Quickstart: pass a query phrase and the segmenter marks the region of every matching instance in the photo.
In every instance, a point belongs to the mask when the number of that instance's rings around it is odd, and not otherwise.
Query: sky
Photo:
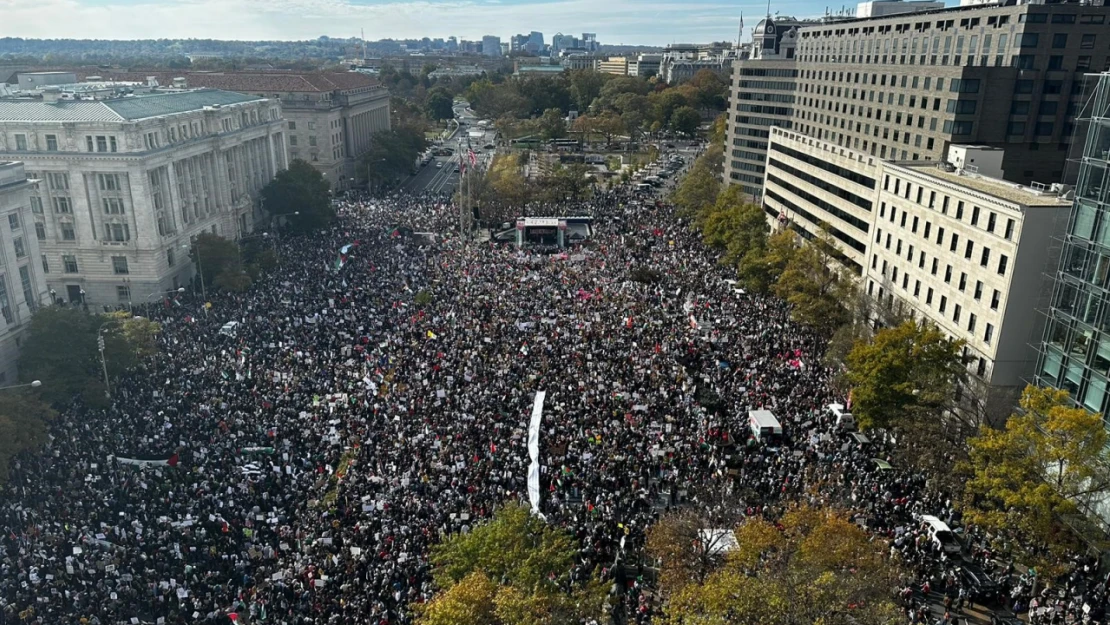
[[[271,0],[0,0],[0,37],[98,39],[205,38],[239,40],[301,40],[327,36],[341,38],[358,36],[361,27],[367,40],[457,36],[461,39],[479,40],[483,35],[498,35],[505,41],[514,33],[543,32],[546,44],[557,31],[578,36],[583,32],[594,32],[603,44],[662,45],[679,42],[735,41],[742,12],[744,16],[745,40],[750,39],[752,27],[767,13],[767,3],[742,0]],[[827,5],[819,0],[775,0],[770,11],[802,17],[822,15]]]

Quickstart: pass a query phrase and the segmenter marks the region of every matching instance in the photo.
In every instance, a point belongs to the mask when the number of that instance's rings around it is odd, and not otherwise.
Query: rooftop
[[[973,174],[961,174],[957,171],[950,172],[937,166],[936,162],[912,161],[908,163],[896,163],[919,174],[926,175],[948,183],[959,185],[1010,202],[1026,206],[1071,207],[1071,201],[1063,199],[1055,193],[1039,192],[1035,189],[1004,180]]]
[[[113,99],[94,101],[61,100],[49,103],[35,99],[18,99],[0,100],[0,122],[69,122],[132,121],[199,110],[207,106],[235,104],[261,100],[256,96],[211,89],[201,89],[192,91],[131,96]]]

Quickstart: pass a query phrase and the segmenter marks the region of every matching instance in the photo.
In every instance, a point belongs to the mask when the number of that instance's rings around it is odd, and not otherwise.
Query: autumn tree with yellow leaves
[[[570,574],[575,562],[577,547],[574,537],[565,531],[548,525],[518,504],[507,504],[498,510],[492,519],[476,527],[468,533],[452,535],[432,550],[433,577],[440,591],[429,603],[413,605],[418,625],[559,625],[565,623],[577,623],[584,618],[602,619],[606,611],[607,586],[594,575],[579,583],[570,582]]]
[[[890,558],[887,542],[875,539],[840,513],[827,509],[801,506],[789,510],[776,525],[764,519],[751,518],[735,529],[736,545],[724,558],[722,564],[702,581],[686,584],[669,596],[660,624],[681,625],[790,625],[819,623],[823,625],[885,625],[897,619],[898,609],[892,598],[901,571],[900,564]]]
[[[968,474],[964,496],[964,520],[979,525],[1012,547],[1019,546],[1027,551],[1024,559],[1044,567],[1051,567],[1078,546],[1079,540],[1092,537],[1084,534],[1085,516],[1091,507],[1101,502],[1110,486],[1110,455],[1107,451],[1108,436],[1101,416],[1071,404],[1067,391],[1029,385],[1022,394],[1019,413],[1012,415],[1001,430],[983,427],[978,436],[970,439]]]

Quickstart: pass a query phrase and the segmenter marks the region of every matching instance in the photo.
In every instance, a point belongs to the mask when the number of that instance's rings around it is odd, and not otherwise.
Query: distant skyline
[[[595,32],[602,44],[651,45],[660,46],[675,42],[736,41],[741,11],[745,22],[745,40],[750,39],[751,29],[767,12],[767,3],[717,0],[666,1],[662,0],[441,0],[5,0],[2,36],[47,39],[168,39],[191,38],[235,40],[303,40],[326,36],[338,38],[358,37],[360,28],[365,30],[366,40],[454,37],[479,41],[483,35],[496,35],[505,40],[513,34],[542,31],[547,44],[556,32],[578,36],[583,32]],[[800,17],[815,16],[842,8],[811,0],[779,0],[771,4],[771,12]]]

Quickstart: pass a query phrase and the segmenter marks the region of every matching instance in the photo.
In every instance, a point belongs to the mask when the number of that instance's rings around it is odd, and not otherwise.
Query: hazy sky
[[[767,11],[767,2],[708,0],[297,0],[1,0],[0,36],[49,38],[145,39],[152,38],[281,39],[309,39],[324,35],[335,37],[357,36],[363,27],[367,39],[455,36],[475,40],[488,33],[506,39],[516,32],[543,31],[547,44],[556,32],[579,35],[583,32],[596,32],[601,43],[659,45],[675,42],[701,42],[736,39],[740,14],[744,14],[746,38],[750,38],[751,29]],[[827,5],[817,0],[776,0],[770,10],[801,17],[823,14]]]

